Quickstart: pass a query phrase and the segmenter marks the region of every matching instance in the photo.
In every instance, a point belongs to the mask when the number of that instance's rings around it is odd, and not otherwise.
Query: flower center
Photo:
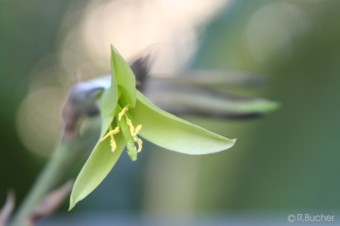
[[[117,146],[114,136],[121,132],[126,142],[127,150],[128,153],[132,161],[138,160],[137,159],[137,153],[139,153],[142,149],[142,140],[137,136],[141,130],[142,129],[142,125],[140,125],[134,126],[128,113],[129,109],[126,105],[123,109],[119,106],[118,105],[119,112],[115,118],[112,124],[116,125],[113,129],[112,125],[111,125],[108,132],[102,137],[100,141],[102,142],[103,141],[109,137],[110,139],[110,144],[112,153],[116,150]]]

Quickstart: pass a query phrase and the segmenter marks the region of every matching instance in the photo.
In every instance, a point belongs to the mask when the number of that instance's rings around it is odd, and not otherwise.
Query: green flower
[[[116,163],[125,147],[127,147],[127,153],[134,162],[142,149],[142,137],[149,141],[166,149],[182,153],[194,155],[208,154],[225,150],[233,146],[235,141],[219,135],[192,124],[171,114],[160,109],[149,101],[145,96],[136,89],[136,85],[135,76],[128,65],[114,47],[112,47],[111,59],[112,75],[111,87],[104,91],[99,101],[102,124],[100,138],[88,159],[81,170],[76,180],[71,194],[70,203],[70,209],[92,192],[104,179],[108,174]]]

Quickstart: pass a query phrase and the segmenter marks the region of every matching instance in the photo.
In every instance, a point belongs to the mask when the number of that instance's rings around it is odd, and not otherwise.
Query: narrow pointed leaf
[[[152,96],[152,101],[166,111],[182,115],[199,115],[215,117],[228,118],[242,117],[249,115],[258,115],[258,116],[266,114],[275,110],[279,107],[279,103],[260,98],[254,98],[231,95],[214,92],[206,92],[195,90],[195,92],[171,91],[159,92],[155,95]]]
[[[136,103],[136,82],[135,77],[131,69],[120,54],[119,53],[112,45],[111,48],[112,77],[116,77],[117,84],[118,84],[121,95],[124,100],[130,107],[134,107]]]
[[[266,79],[262,77],[242,71],[215,70],[199,70],[195,71],[180,72],[175,74],[152,74],[150,77],[150,86],[153,82],[160,83],[164,83],[172,85],[175,84],[182,84],[198,86],[203,87],[217,88],[244,87],[248,87],[246,88],[262,86],[266,84]]]
[[[110,142],[108,138],[102,142],[99,141],[86,162],[78,176],[73,187],[71,195],[70,202],[69,210],[71,210],[76,204],[87,196],[101,183],[111,170],[119,158],[124,148],[124,142],[122,136],[116,136],[117,148],[113,153],[110,148]]]
[[[225,150],[233,146],[235,142],[235,139],[229,139],[209,131],[205,129],[190,123],[160,109],[148,100],[139,92],[137,92],[137,102],[135,108],[131,110],[135,121],[138,124],[142,124],[143,128],[140,134],[143,137],[153,143],[170,150],[193,155],[207,154]]]

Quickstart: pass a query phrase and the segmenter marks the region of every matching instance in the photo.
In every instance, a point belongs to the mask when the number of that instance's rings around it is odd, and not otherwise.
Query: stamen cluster
[[[101,138],[101,142],[105,140],[109,137],[110,137],[110,141],[111,151],[113,152],[116,150],[117,146],[116,141],[114,136],[122,132],[122,134],[126,142],[129,156],[134,162],[137,158],[137,153],[141,152],[142,148],[142,141],[138,136],[138,135],[142,129],[142,125],[140,124],[136,126],[134,126],[132,121],[131,118],[128,113],[129,109],[127,105],[125,107],[121,109],[117,115],[116,119],[115,119],[110,127],[108,132]],[[113,128],[112,124],[116,126]]]

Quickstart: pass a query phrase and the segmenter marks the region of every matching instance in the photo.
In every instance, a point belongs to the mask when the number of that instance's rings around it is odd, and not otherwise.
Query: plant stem
[[[62,174],[63,165],[66,158],[70,152],[69,147],[70,144],[65,139],[61,139],[60,145],[59,143],[54,154],[43,171],[42,172],[33,186],[28,196],[23,203],[20,208],[12,223],[13,226],[28,225],[27,219],[31,214],[40,201],[47,193],[59,180]]]
[[[28,220],[34,211],[41,201],[54,186],[58,184],[65,174],[69,168],[75,161],[78,158],[87,150],[93,145],[98,137],[97,133],[93,131],[90,127],[84,134],[81,138],[73,139],[69,139],[65,136],[61,138],[59,143],[56,147],[55,153],[51,158],[37,179],[26,198],[20,207],[13,219],[10,225],[13,226],[26,226],[30,225]]]

